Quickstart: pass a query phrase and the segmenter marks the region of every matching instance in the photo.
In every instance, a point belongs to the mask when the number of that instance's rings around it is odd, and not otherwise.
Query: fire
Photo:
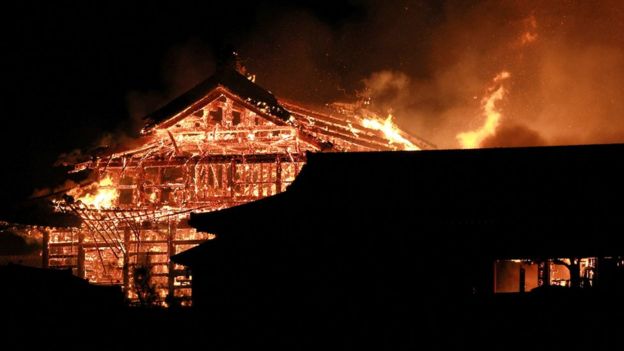
[[[364,118],[362,121],[362,126],[370,129],[382,131],[390,144],[396,144],[401,145],[403,150],[421,150],[418,147],[401,135],[400,131],[396,125],[393,121],[393,117],[390,113],[384,122],[381,121],[375,118]]]
[[[343,121],[336,117],[291,104],[288,109],[269,105],[261,99],[242,98],[219,86],[213,90],[218,97],[207,103],[199,110],[179,120],[165,119],[144,130],[140,142],[128,150],[95,158],[87,162],[88,166],[74,165],[75,169],[90,169],[102,175],[98,180],[70,190],[58,203],[59,211],[73,213],[83,220],[80,228],[58,228],[50,231],[46,246],[50,250],[46,262],[52,267],[72,267],[75,274],[97,284],[121,284],[128,300],[131,304],[166,306],[173,302],[177,305],[190,305],[192,275],[181,266],[170,262],[170,257],[216,237],[212,234],[198,232],[186,226],[190,213],[216,211],[282,192],[292,183],[306,161],[305,153],[329,146],[331,151],[418,150],[412,142],[420,144],[417,139],[400,132],[390,116],[385,120],[370,112],[355,110],[342,112],[347,119]],[[270,113],[289,114],[288,124],[274,123],[272,117],[258,113],[256,109]],[[422,148],[430,147],[424,142]]]
[[[537,32],[538,24],[535,16],[531,16],[523,21],[524,23],[525,31],[521,34],[518,42],[520,46],[525,46],[534,42],[538,39],[538,34]]]
[[[523,33],[520,39],[520,45],[526,45],[534,42],[537,40],[538,36],[536,33],[530,32],[527,32]]]
[[[496,134],[496,131],[499,125],[502,114],[497,108],[496,104],[504,98],[506,91],[501,82],[507,79],[511,76],[509,72],[503,71],[496,76],[493,80],[494,85],[488,90],[490,93],[483,98],[482,103],[483,114],[486,118],[485,123],[479,128],[473,131],[458,133],[457,138],[463,148],[477,148],[481,146],[482,141],[488,137]]]
[[[113,186],[113,181],[111,177],[107,176],[98,182],[91,185],[90,188],[95,188],[95,193],[89,192],[81,196],[77,197],[77,199],[87,206],[99,209],[105,209],[113,207],[114,202],[118,196],[118,191]],[[75,191],[68,193],[73,196],[76,196]]]
[[[488,92],[481,101],[483,114],[485,118],[484,124],[478,129],[471,131],[459,133],[456,137],[462,148],[478,148],[486,138],[495,135],[501,119],[502,115],[501,111],[497,108],[496,104],[504,98],[507,92],[502,82],[512,76],[508,71],[503,71],[494,77],[492,84],[487,91]],[[524,47],[535,42],[538,38],[537,28],[538,24],[535,16],[531,16],[523,21],[525,30],[520,35],[516,43],[517,47]]]

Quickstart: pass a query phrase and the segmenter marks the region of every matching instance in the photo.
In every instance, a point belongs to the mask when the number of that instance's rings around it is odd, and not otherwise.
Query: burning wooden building
[[[56,202],[58,210],[77,214],[82,220],[81,227],[47,230],[44,239],[43,263],[52,268],[71,268],[76,276],[87,278],[91,283],[123,285],[127,298],[135,302],[165,304],[173,302],[187,304],[190,300],[190,276],[183,266],[170,262],[170,257],[214,237],[210,234],[198,232],[186,223],[190,212],[208,212],[233,206],[280,193],[293,181],[306,161],[306,152],[328,152],[429,149],[431,144],[402,132],[388,119],[381,119],[357,105],[333,105],[320,112],[278,99],[247,77],[232,69],[220,69],[211,77],[147,117],[147,122],[135,147],[119,152],[104,154],[73,166],[75,172],[88,171],[93,173],[94,182],[69,191],[63,199]]]

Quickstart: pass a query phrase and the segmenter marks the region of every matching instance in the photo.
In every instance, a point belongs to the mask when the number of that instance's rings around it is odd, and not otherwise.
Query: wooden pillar
[[[149,198],[146,194],[145,189],[145,170],[143,165],[140,165],[142,166],[138,168],[138,172],[135,191],[136,193],[135,203],[141,204],[146,205],[144,204],[149,204]]]
[[[122,270],[123,280],[123,286],[124,296],[128,299],[130,290],[129,283],[129,253],[131,245],[130,244],[130,228],[126,226],[124,229],[124,241],[125,251],[123,259],[123,266]]]
[[[279,156],[277,156],[276,159],[276,193],[281,193],[282,191],[282,186],[281,167],[281,162]]]
[[[78,277],[85,279],[85,262],[84,239],[84,233],[81,229],[78,233],[77,256],[77,273]]]
[[[168,232],[167,241],[168,255],[168,299],[171,305],[175,298],[174,291],[175,273],[174,271],[175,265],[173,261],[171,261],[171,256],[175,255],[175,240],[177,228],[177,221],[169,219]]]
[[[49,233],[47,229],[42,229],[43,238],[42,241],[42,268],[46,268],[45,269],[49,268],[49,245],[50,237]]]
[[[159,204],[164,204],[163,191],[164,190],[162,186],[163,180],[162,182],[163,174],[163,167],[158,167],[158,171],[157,182],[158,188],[157,186],[158,191],[156,203]]]
[[[230,170],[228,176],[228,182],[230,189],[230,197],[234,197],[235,193],[235,183],[234,176],[236,172],[236,164],[233,158],[230,164]]]

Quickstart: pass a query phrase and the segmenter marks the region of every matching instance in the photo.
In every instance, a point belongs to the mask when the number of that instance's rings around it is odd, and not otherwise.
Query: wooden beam
[[[126,250],[123,259],[123,269],[122,267],[123,283],[124,297],[127,298],[129,297],[129,257],[130,229],[126,226],[124,229],[124,243]]]
[[[202,164],[229,163],[239,164],[244,163],[273,163],[278,161],[283,162],[290,162],[291,158],[296,162],[306,162],[305,154],[283,154],[272,153],[270,154],[260,154],[242,155],[238,154],[228,155],[207,155],[202,157],[198,156],[188,157],[175,157],[169,160],[148,160],[141,162],[137,160],[131,160],[126,163],[125,167],[137,167],[141,166],[145,168],[154,167],[176,167],[188,165]],[[124,168],[122,160],[116,159],[109,162],[107,168]],[[97,168],[97,164],[91,166]]]
[[[49,237],[49,233],[46,229],[42,229],[43,236],[42,255],[42,268],[48,268],[49,266]]]
[[[77,258],[77,271],[78,277],[85,279],[85,253],[83,245],[84,241],[84,234],[81,230],[78,233],[78,242],[77,247],[78,251]]]
[[[167,273],[168,281],[168,295],[170,302],[173,302],[174,297],[174,287],[175,277],[173,273],[175,262],[171,261],[170,257],[176,254],[174,242],[177,229],[176,226],[176,221],[170,219],[167,238],[168,260],[168,275]]]

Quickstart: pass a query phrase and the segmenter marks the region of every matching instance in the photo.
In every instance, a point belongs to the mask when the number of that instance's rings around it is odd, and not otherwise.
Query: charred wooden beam
[[[129,258],[130,230],[127,226],[124,230],[124,243],[126,250],[124,254],[122,272],[123,278],[123,282],[124,296],[127,298],[129,295]]]
[[[225,163],[241,164],[242,163],[263,163],[286,162],[306,162],[305,154],[283,154],[271,153],[273,154],[227,155],[211,155],[187,157],[174,157],[170,159],[155,160],[147,160],[140,163],[138,160],[131,160],[126,163],[125,167],[137,167],[141,166],[146,168],[153,167],[176,167],[183,166],[187,164],[202,164]],[[109,168],[124,168],[124,162],[120,159],[113,159],[107,163]],[[97,168],[102,160],[91,165]]]
[[[177,222],[169,220],[169,223],[167,239],[168,243],[167,242],[168,257],[170,257],[176,254],[175,249],[175,245],[173,244],[175,236],[177,230],[176,226]],[[168,258],[168,275],[167,273],[168,280],[168,293],[169,299],[172,303],[175,297],[174,294],[174,289],[175,277],[173,273],[175,263]]]
[[[78,242],[77,247],[78,251],[77,256],[77,267],[78,275],[81,279],[85,277],[85,253],[83,243],[84,245],[84,233],[80,232],[78,234]]]
[[[42,267],[44,268],[48,268],[49,266],[49,244],[50,238],[49,233],[46,229],[42,229],[43,238],[42,251]]]

